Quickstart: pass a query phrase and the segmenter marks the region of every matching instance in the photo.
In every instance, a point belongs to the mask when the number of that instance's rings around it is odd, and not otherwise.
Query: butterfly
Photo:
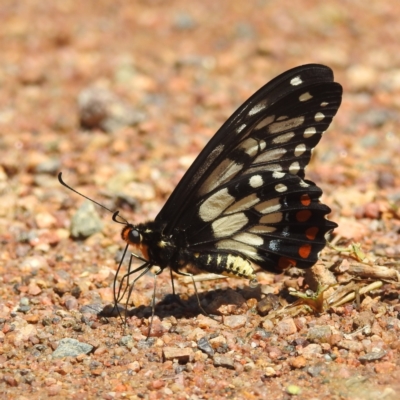
[[[133,255],[144,263],[131,271],[132,255],[128,272],[122,278],[121,285],[134,273],[141,272],[134,282],[154,266],[159,267],[158,274],[168,267],[177,274],[188,275],[181,270],[188,266],[193,266],[200,270],[234,277],[247,278],[252,283],[256,282],[256,268],[276,273],[280,273],[292,266],[304,269],[312,267],[318,259],[319,252],[326,246],[326,234],[336,228],[337,224],[325,218],[332,210],[320,201],[322,191],[316,184],[305,178],[305,168],[309,163],[312,151],[330,124],[341,103],[342,86],[334,81],[332,69],[316,64],[308,64],[291,69],[276,77],[256,92],[228,119],[204,148],[183,177],[157,216],[155,220],[135,225],[117,218],[118,212],[114,213],[113,219],[123,224],[121,237],[127,243],[123,258],[130,246],[140,251],[141,255]],[[123,297],[124,293],[114,287],[116,303]],[[134,285],[126,284],[129,296]],[[116,270],[118,275],[123,261]]]

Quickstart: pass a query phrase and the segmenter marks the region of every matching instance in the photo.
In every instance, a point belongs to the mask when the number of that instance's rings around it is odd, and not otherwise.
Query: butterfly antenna
[[[118,215],[118,212],[110,210],[110,209],[96,201],[81,193],[67,184],[65,182],[62,178],[62,173],[61,171],[58,175],[58,179],[61,184],[65,187],[84,198],[92,202],[106,210],[113,214],[117,213]]]
[[[68,189],[82,197],[88,200],[104,209],[113,214],[112,219],[115,222],[122,224],[128,224],[128,223],[124,218],[119,215],[119,211],[114,211],[108,208],[102,204],[96,201],[81,193],[67,184],[63,179],[62,177],[62,173],[61,171],[58,175],[58,179],[61,184]],[[122,220],[123,221],[118,221],[117,217],[121,218]]]

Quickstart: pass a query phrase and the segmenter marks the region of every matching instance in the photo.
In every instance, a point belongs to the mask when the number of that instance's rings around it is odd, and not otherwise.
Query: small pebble
[[[244,315],[232,315],[230,316],[225,316],[223,320],[224,325],[227,326],[232,329],[238,329],[246,325],[247,317]]]
[[[301,388],[299,386],[295,385],[291,384],[293,385],[289,385],[286,389],[287,393],[293,395],[297,395],[301,393]]]
[[[218,367],[222,367],[230,369],[235,369],[234,365],[234,361],[231,357],[227,356],[219,355],[215,355],[213,358],[213,360],[214,366]]]
[[[214,354],[214,350],[210,343],[206,337],[202,337],[204,338],[199,339],[197,343],[198,348],[202,351],[210,356],[213,356]]]
[[[285,318],[277,323],[276,327],[276,331],[279,335],[284,337],[288,336],[297,332],[297,328],[293,318]]]
[[[193,350],[190,348],[183,348],[183,349],[171,347],[164,347],[163,350],[163,356],[165,361],[170,360],[177,360],[180,364],[185,364],[193,359]]]
[[[103,225],[94,205],[94,204],[88,201],[85,201],[76,212],[72,218],[70,230],[72,237],[80,239],[89,237],[95,233],[102,230]]]
[[[307,363],[307,361],[305,357],[301,356],[298,356],[293,359],[290,360],[290,365],[294,368],[298,369],[299,368],[303,368]]]
[[[71,338],[65,338],[60,340],[57,349],[53,352],[52,357],[54,358],[71,357],[75,357],[82,354],[89,354],[93,350],[93,346],[86,343],[82,343],[75,339]]]
[[[387,353],[385,350],[380,350],[382,351],[371,352],[359,357],[358,360],[362,362],[366,362],[375,361],[380,359],[384,357]]]

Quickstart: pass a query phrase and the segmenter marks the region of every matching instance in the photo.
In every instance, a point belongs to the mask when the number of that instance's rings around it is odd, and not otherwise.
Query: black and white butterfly
[[[127,243],[126,252],[129,244],[141,250],[143,264],[123,277],[123,281],[132,274],[142,270],[141,276],[154,266],[159,266],[159,273],[168,267],[177,274],[184,274],[181,269],[191,265],[205,271],[256,280],[255,266],[268,271],[279,273],[291,266],[306,268],[313,266],[326,243],[325,235],[338,225],[326,219],[331,210],[319,201],[322,191],[312,182],[305,179],[305,168],[310,160],[312,150],[320,140],[323,133],[329,126],[341,103],[342,86],[334,81],[332,70],[323,65],[309,64],[292,69],[275,78],[250,97],[226,122],[209,142],[183,177],[154,221],[134,225],[123,221],[122,237]],[[116,302],[123,298],[120,291],[115,296]]]

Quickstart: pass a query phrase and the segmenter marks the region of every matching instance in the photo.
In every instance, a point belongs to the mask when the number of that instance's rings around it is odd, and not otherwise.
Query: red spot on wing
[[[282,270],[285,270],[291,267],[296,266],[296,261],[292,259],[285,257],[280,257],[278,261],[278,268]]]
[[[301,258],[307,259],[311,253],[312,247],[310,244],[304,244],[299,248],[298,252]]]
[[[317,234],[319,230],[319,228],[317,227],[310,227],[305,231],[306,237],[310,240],[315,240]]]
[[[304,194],[300,197],[300,201],[303,206],[309,206],[311,203],[311,199],[308,194]]]
[[[312,213],[311,211],[307,210],[301,210],[296,213],[296,220],[299,222],[305,222],[311,217]]]

